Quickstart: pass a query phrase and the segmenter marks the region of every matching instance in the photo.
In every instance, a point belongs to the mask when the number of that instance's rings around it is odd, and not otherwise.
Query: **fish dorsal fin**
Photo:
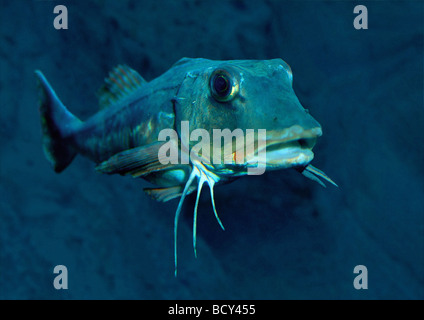
[[[147,82],[136,71],[125,65],[117,65],[109,74],[108,78],[105,79],[105,83],[99,91],[99,105],[101,109],[102,109],[122,101],[126,99],[143,86]]]

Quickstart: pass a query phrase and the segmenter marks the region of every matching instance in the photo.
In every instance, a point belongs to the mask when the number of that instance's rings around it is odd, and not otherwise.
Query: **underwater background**
[[[424,142],[423,59],[424,1],[229,1],[190,0],[148,1],[0,1],[0,299],[424,299]],[[249,176],[214,189],[216,206],[226,230],[222,231],[214,218],[208,192],[203,193],[199,207],[197,260],[193,254],[191,229],[195,195],[188,196],[179,226],[178,277],[173,276],[173,222],[178,199],[163,204],[150,199],[141,189],[150,186],[145,180],[97,174],[89,160],[79,156],[62,174],[55,174],[43,154],[34,70],[41,70],[69,110],[84,120],[99,110],[96,93],[110,70],[118,64],[126,64],[135,69],[148,81],[162,74],[182,57],[199,57],[213,59],[262,59],[283,58],[293,69],[295,91],[300,101],[323,126],[323,135],[316,144],[313,164],[328,174],[340,186],[324,188],[293,170],[268,172],[261,176]],[[355,30],[353,9],[359,3],[368,8],[368,30]],[[55,5],[66,5],[68,12],[68,30],[56,30],[53,26]],[[68,290],[56,290],[53,285],[55,265],[65,265],[68,270]],[[356,265],[365,265],[368,271],[368,289],[356,290],[353,285]]]

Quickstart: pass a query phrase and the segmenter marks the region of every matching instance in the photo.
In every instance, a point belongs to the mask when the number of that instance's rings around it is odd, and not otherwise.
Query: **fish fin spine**
[[[125,100],[134,93],[141,87],[146,83],[142,76],[134,70],[129,67],[125,65],[118,65],[111,71],[106,79],[104,84],[101,88],[98,93],[99,97],[99,105],[101,109],[105,108]]]

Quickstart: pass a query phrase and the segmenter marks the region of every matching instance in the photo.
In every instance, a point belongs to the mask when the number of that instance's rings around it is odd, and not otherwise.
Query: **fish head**
[[[190,59],[184,58],[171,68],[168,75],[175,77],[179,82],[173,102],[175,121],[174,126],[180,139],[178,143],[181,151],[181,157],[189,151],[192,168],[181,194],[174,221],[174,257],[175,275],[177,275],[177,236],[178,222],[185,198],[191,191],[190,187],[195,179],[197,180],[197,193],[193,219],[193,249],[196,257],[197,210],[203,184],[208,184],[214,213],[219,225],[224,229],[215,207],[214,196],[214,186],[221,181],[227,181],[250,172],[255,163],[258,169],[254,174],[260,174],[265,171],[260,168],[277,169],[295,167],[307,177],[324,185],[319,178],[326,180],[336,185],[324,172],[310,165],[314,155],[312,150],[318,137],[322,134],[321,126],[300,103],[292,87],[293,76],[289,65],[280,59],[264,61],[245,60],[223,61],[214,61],[203,59]],[[200,143],[202,146],[196,156],[192,159],[192,152]],[[204,156],[205,149],[212,152]],[[239,147],[238,140],[243,142]],[[226,129],[228,134],[222,134]],[[188,123],[189,127],[182,126]]]
[[[226,171],[233,175],[236,171],[242,174],[246,174],[246,169],[258,164],[266,165],[267,169],[280,169],[292,167],[306,167],[312,160],[314,155],[312,151],[317,139],[322,133],[321,126],[300,103],[293,89],[293,76],[290,66],[281,59],[265,60],[249,60],[215,61],[201,59],[186,76],[179,90],[178,97],[178,105],[176,119],[189,121],[191,131],[198,129],[206,130],[212,138],[216,129],[229,129],[232,133],[240,129],[245,135],[245,151],[242,157],[238,158],[237,151],[240,155],[235,139],[231,141],[233,153],[229,155],[224,152],[225,143],[220,145],[223,162],[212,163],[215,170]],[[253,147],[249,152],[247,130],[253,130]],[[209,142],[214,154],[218,153],[211,137]],[[266,131],[266,135],[258,134]]]

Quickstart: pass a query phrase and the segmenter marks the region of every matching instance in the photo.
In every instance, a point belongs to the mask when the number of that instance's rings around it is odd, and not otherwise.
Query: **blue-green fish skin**
[[[179,131],[178,123],[184,120],[190,121],[190,131],[200,128],[205,129],[211,133],[214,128],[267,129],[267,139],[278,139],[279,133],[288,128],[297,126],[304,130],[316,130],[310,135],[319,137],[321,128],[319,124],[301,105],[292,88],[292,74],[289,66],[282,59],[264,60],[245,60],[217,61],[199,58],[197,59],[183,58],[162,75],[148,83],[132,69],[120,65],[112,72],[103,97],[107,105],[90,118],[83,122],[71,114],[62,103],[40,70],[35,72],[41,88],[40,109],[43,132],[43,144],[46,155],[57,172],[63,171],[77,154],[84,155],[98,164],[108,159],[117,153],[157,142],[159,132],[167,127]],[[211,97],[209,85],[210,74],[218,69],[229,70],[239,82],[239,93],[232,101],[223,103],[215,100]],[[116,85],[115,80],[127,75],[127,80],[121,80],[121,86]],[[139,84],[134,82],[134,77],[138,77]]]
[[[132,69],[121,65],[112,70],[100,91],[100,110],[86,121],[78,120],[62,103],[40,70],[35,72],[40,88],[40,107],[43,149],[56,172],[61,172],[69,165],[78,153],[96,162],[96,170],[103,173],[129,175],[143,178],[159,187],[144,190],[157,201],[166,201],[180,197],[174,223],[174,242],[175,276],[177,271],[177,229],[179,217],[185,197],[197,189],[197,196],[193,224],[193,247],[196,255],[196,237],[197,207],[203,183],[209,185],[214,213],[220,226],[224,228],[215,208],[213,189],[216,184],[227,182],[246,174],[251,166],[251,159],[264,151],[266,156],[257,162],[266,166],[267,170],[277,170],[293,167],[309,178],[322,184],[319,178],[338,186],[324,172],[310,165],[313,158],[312,150],[318,137],[322,134],[321,126],[300,103],[292,88],[293,78],[291,67],[281,59],[217,61],[199,58],[195,59],[183,58],[162,75],[148,82]],[[215,129],[241,130],[247,134],[247,130],[257,130],[266,129],[266,141],[264,146],[253,150],[253,154],[245,154],[240,163],[205,163],[198,159],[190,159],[190,163],[164,164],[158,160],[158,152],[164,143],[157,138],[163,129],[173,129],[181,140],[183,121],[190,124],[189,134],[197,129],[204,129],[212,136]],[[182,142],[178,142],[178,149],[182,151]],[[197,142],[189,141],[189,148]],[[236,159],[237,150],[232,153]]]

